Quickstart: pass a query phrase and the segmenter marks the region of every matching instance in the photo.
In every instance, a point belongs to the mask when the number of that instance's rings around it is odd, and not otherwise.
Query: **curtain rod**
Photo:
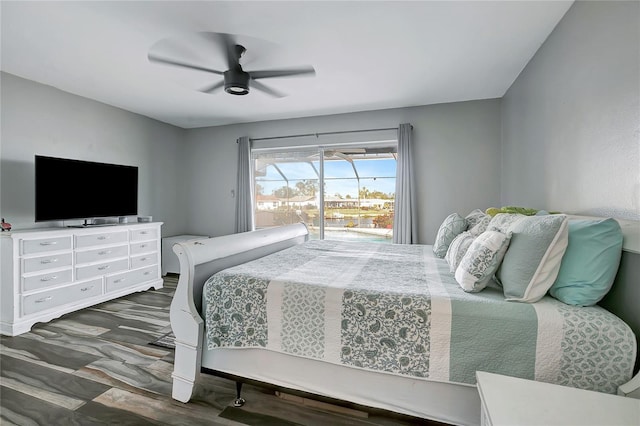
[[[353,133],[370,132],[379,131],[394,130],[398,130],[398,127],[393,127],[389,128],[368,129],[356,130],[339,131],[327,132],[323,132],[304,134],[293,135],[281,136],[270,137],[256,138],[251,138],[252,141],[259,141],[270,140],[291,138],[304,137],[310,137],[314,136],[317,138],[318,136],[340,134]]]

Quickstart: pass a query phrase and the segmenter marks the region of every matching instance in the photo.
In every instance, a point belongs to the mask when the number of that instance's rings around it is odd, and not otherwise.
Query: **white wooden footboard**
[[[210,276],[219,271],[301,243],[308,240],[308,231],[305,225],[300,223],[281,227],[179,243],[175,244],[173,248],[179,259],[180,273],[177,289],[171,304],[170,313],[171,326],[176,338],[175,342],[176,346],[173,379],[173,398],[185,403],[191,399],[195,385],[200,373],[203,347],[204,323],[201,310],[203,285]]]

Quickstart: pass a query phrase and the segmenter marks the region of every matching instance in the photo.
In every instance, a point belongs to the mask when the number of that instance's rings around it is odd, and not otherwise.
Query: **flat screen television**
[[[35,155],[35,222],[62,220],[98,218],[137,215],[138,211],[138,168],[134,166],[120,165]]]

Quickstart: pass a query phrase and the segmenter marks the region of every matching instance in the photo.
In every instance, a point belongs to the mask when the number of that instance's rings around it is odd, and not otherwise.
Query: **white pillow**
[[[499,213],[494,216],[490,221],[487,229],[492,230],[496,230],[503,233],[507,233],[511,225],[526,216],[516,213]]]
[[[541,299],[551,287],[556,279],[560,268],[562,259],[568,244],[568,218],[564,215],[548,215],[546,216],[523,216],[509,225],[508,232],[512,233],[510,245],[499,270],[497,276],[503,288],[506,300],[533,303]]]
[[[480,219],[474,226],[469,228],[468,230],[472,235],[477,236],[481,234],[487,230],[492,219],[492,217],[488,215],[486,215]]]
[[[449,246],[455,237],[466,229],[466,220],[457,213],[452,213],[444,220],[439,229],[433,246],[433,250],[437,257],[444,258]]]
[[[466,216],[465,218],[467,225],[467,230],[472,228],[478,224],[484,217],[488,215],[479,209],[475,209]]]
[[[478,236],[472,243],[460,262],[455,272],[455,278],[465,292],[478,292],[484,289],[488,284],[498,269],[508,247],[510,239],[510,235],[495,231],[488,230]]]
[[[463,257],[466,253],[471,244],[476,237],[469,232],[465,231],[455,237],[451,243],[446,253],[445,258],[450,268],[450,273],[455,273],[455,272]]]

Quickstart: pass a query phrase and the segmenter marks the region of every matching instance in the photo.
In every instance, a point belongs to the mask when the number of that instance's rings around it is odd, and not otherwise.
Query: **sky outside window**
[[[374,159],[356,159],[354,163],[361,180],[360,187],[366,187],[370,192],[379,191],[386,194],[395,194],[396,159],[390,158],[376,158]],[[357,180],[352,165],[344,160],[325,160],[325,184],[326,194],[333,196],[337,193],[344,197],[348,195],[353,198],[357,198]],[[295,183],[304,180],[317,180],[318,176],[314,169],[319,170],[319,161],[312,161],[313,166],[306,162],[280,162],[276,160],[278,169],[287,177],[290,187],[295,188]],[[263,189],[262,193],[266,195],[272,194],[274,190],[278,189],[286,185],[286,182],[274,166],[267,166],[265,176],[257,176],[256,181]]]

